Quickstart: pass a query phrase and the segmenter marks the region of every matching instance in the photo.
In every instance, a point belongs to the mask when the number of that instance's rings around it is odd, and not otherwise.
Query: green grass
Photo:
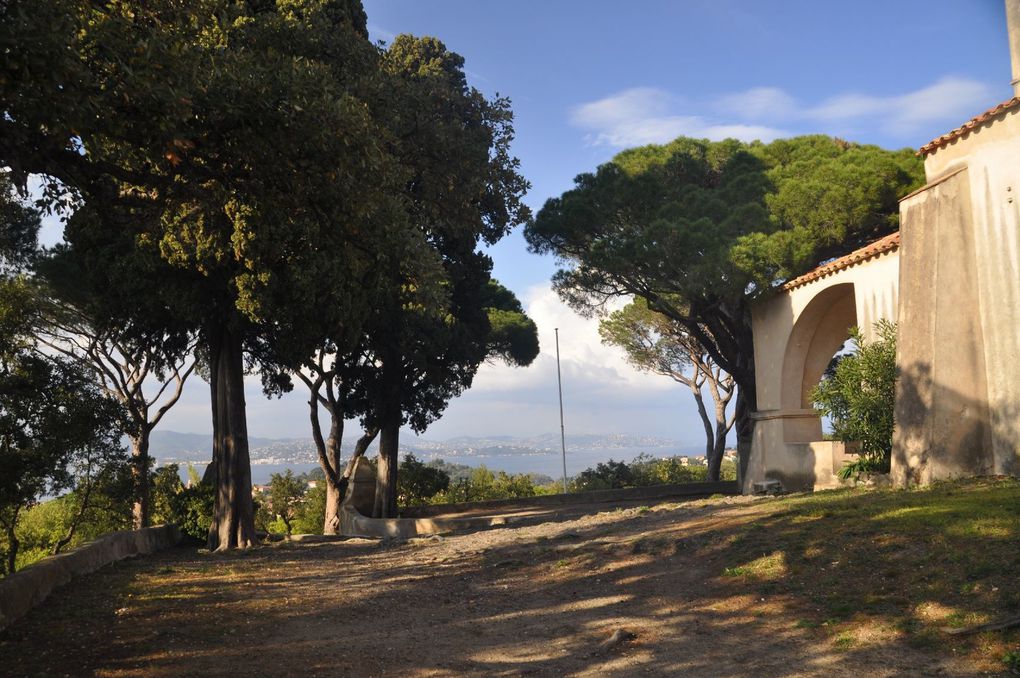
[[[799,627],[823,626],[838,648],[849,648],[855,641],[850,632],[858,626],[885,623],[913,646],[945,651],[945,630],[989,621],[1020,613],[1020,547],[1020,482],[1014,479],[976,479],[911,490],[837,490],[775,500],[774,511],[736,529],[735,536],[713,554],[720,562],[721,581],[769,595],[784,594],[801,607]],[[965,651],[995,654],[997,662],[1020,638],[1017,630],[953,641]]]

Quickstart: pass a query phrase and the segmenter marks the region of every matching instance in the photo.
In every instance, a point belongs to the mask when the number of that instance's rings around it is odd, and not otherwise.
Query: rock
[[[435,534],[430,536],[416,537],[407,540],[407,543],[417,546],[421,546],[431,544],[441,543],[445,540],[441,535]]]
[[[759,483],[754,483],[752,490],[754,495],[778,495],[783,493],[783,488],[780,481],[773,479],[769,479]]]
[[[620,627],[612,633],[609,637],[600,644],[596,652],[598,654],[607,654],[616,649],[624,643],[628,642],[636,638],[636,634]]]

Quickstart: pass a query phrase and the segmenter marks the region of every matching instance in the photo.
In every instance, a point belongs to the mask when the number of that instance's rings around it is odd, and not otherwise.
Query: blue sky
[[[372,39],[389,40],[401,33],[436,36],[465,58],[470,83],[485,93],[511,97],[517,135],[514,150],[532,187],[526,202],[537,210],[545,200],[570,188],[574,175],[592,169],[625,147],[668,140],[676,136],[768,138],[820,132],[891,148],[918,147],[1011,95],[1008,49],[1002,0],[843,2],[702,0],[622,3],[602,0],[539,2],[365,0]],[[539,324],[542,354],[528,370],[483,366],[473,389],[456,401],[425,437],[442,438],[464,435],[524,435],[554,431],[558,427],[553,329],[560,326],[567,431],[647,433],[698,443],[703,438],[689,393],[664,378],[637,374],[612,350],[599,344],[594,323],[577,317],[559,303],[547,284],[556,262],[529,254],[519,231],[491,249],[497,277],[515,291]],[[251,434],[263,436],[307,436],[307,417],[301,393],[270,402],[261,397],[254,379],[248,395]],[[175,431],[210,431],[206,386],[197,380],[162,426]]]

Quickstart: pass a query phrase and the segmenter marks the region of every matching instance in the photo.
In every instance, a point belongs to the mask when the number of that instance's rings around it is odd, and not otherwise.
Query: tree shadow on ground
[[[180,549],[109,568],[68,586],[3,637],[0,648],[10,675],[69,674],[130,675],[223,675],[248,672],[264,675],[634,675],[821,675],[836,671],[869,675],[965,673],[976,664],[958,662],[942,641],[939,628],[1015,609],[1020,485],[1014,481],[981,481],[916,492],[836,492],[777,500],[602,513],[594,519],[382,548],[371,543],[285,544],[242,554],[206,555]],[[599,644],[620,627],[638,635],[609,653],[598,652]],[[994,651],[988,638],[958,644],[964,652]]]

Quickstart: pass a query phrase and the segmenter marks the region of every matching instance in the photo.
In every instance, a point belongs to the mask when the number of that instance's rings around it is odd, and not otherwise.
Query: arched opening
[[[811,392],[821,379],[833,356],[842,349],[849,336],[849,331],[857,322],[855,293],[853,283],[842,283],[827,288],[814,297],[803,310],[795,324],[786,347],[782,373],[781,403],[784,411],[799,412],[800,416],[784,419],[784,441],[789,442],[809,442],[823,440],[821,418],[812,413]]]

